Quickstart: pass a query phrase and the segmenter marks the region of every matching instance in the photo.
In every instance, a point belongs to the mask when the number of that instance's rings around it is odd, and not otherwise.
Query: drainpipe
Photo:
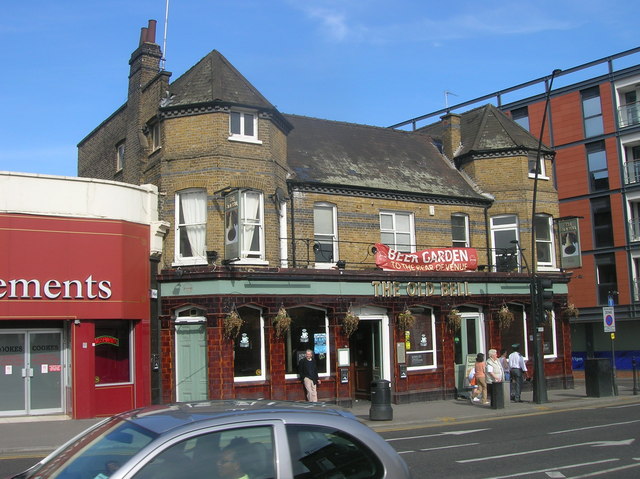
[[[289,185],[288,191],[289,195],[290,207],[290,213],[291,235],[291,245],[292,263],[292,267],[295,268],[297,267],[296,254],[296,244],[295,240],[296,236],[295,231],[294,205],[294,196]]]

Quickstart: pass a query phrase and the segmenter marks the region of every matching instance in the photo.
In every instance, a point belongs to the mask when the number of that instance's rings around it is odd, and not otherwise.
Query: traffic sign
[[[603,316],[604,332],[609,332],[611,333],[616,331],[615,326],[615,318],[614,307],[603,307]]]

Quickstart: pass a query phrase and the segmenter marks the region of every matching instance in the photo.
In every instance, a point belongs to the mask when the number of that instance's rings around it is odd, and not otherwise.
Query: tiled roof
[[[294,126],[288,137],[288,164],[295,174],[290,182],[314,185],[331,185],[347,187],[377,189],[400,193],[446,197],[457,197],[475,201],[487,201],[435,148],[429,136],[423,134],[357,124],[325,120],[286,114],[285,118]]]

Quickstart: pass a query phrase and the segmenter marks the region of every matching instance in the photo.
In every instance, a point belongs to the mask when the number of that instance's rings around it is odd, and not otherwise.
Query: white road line
[[[564,430],[550,432],[547,434],[560,434],[574,432],[601,428],[612,427],[640,422],[640,418],[639,420],[634,420],[622,422],[606,424],[602,425],[592,426],[580,428]]]
[[[464,463],[479,462],[526,455],[559,450],[564,449],[584,446],[588,446],[592,447],[596,446],[612,446],[616,447],[622,445],[630,445],[635,439],[627,439],[629,440],[615,441],[597,441],[559,446],[552,447],[541,449],[525,451],[514,453],[492,456],[485,456],[471,459],[455,461],[459,463]]]
[[[423,452],[431,451],[447,449],[471,446],[481,444],[477,442],[474,443],[460,444],[452,445],[437,447],[429,448],[419,449],[419,451],[425,451]]]
[[[428,435],[412,436],[394,438],[386,439],[387,443],[388,442],[403,440],[409,440],[436,437],[450,435],[458,436],[461,435],[474,433],[489,430],[489,428],[480,429],[459,431],[451,431]]]
[[[597,471],[590,473],[578,476],[574,476],[566,479],[580,479],[599,476],[604,474],[608,474],[614,472],[625,470],[633,468],[640,467],[640,463],[638,464],[632,464],[615,468],[607,469],[608,470]]]
[[[553,471],[559,471],[563,470],[594,465],[611,462],[620,461],[616,457],[611,459],[601,460],[592,462],[584,463],[574,464],[563,466],[530,471],[525,471],[508,475],[498,476],[494,476],[483,479],[505,479],[514,478],[522,476],[527,476],[533,474],[541,473],[545,473]]]

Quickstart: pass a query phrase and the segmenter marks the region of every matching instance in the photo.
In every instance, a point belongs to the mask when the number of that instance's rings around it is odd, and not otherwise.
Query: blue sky
[[[637,11],[637,2],[629,0],[517,0],[460,0],[452,3],[427,0],[170,0],[165,66],[174,80],[213,49],[220,51],[280,112],[381,126],[394,124],[445,107],[445,90],[451,105],[549,74],[555,68],[565,69],[640,46],[637,24],[631,13]],[[6,0],[0,4],[0,63],[4,69],[0,78],[0,170],[76,176],[77,143],[126,100],[128,61],[149,19],[158,19],[157,42],[162,46],[165,26],[165,0],[33,0],[29,2]]]

